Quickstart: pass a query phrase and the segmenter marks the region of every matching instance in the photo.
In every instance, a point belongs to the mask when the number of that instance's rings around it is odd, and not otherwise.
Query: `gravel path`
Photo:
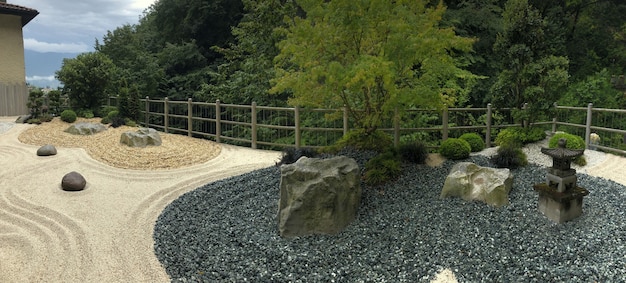
[[[278,236],[276,218],[280,169],[272,167],[205,185],[182,196],[167,207],[158,218],[154,233],[156,254],[172,279],[181,282],[427,282],[441,269],[450,268],[460,282],[622,282],[626,280],[626,222],[622,221],[626,208],[626,187],[609,180],[579,174],[579,185],[589,190],[591,194],[585,199],[582,217],[560,225],[554,224],[537,210],[537,196],[531,185],[544,181],[545,167],[530,165],[513,171],[515,178],[509,206],[495,208],[476,202],[465,202],[457,198],[439,199],[440,189],[454,162],[446,161],[441,167],[405,166],[403,176],[382,188],[365,188],[358,218],[344,232],[334,236],[312,236],[286,240]],[[490,165],[485,156],[471,156],[471,161],[481,165]],[[599,162],[604,156],[599,154],[589,158],[590,163]],[[532,155],[528,159],[541,163],[542,155]],[[367,156],[351,153],[362,164]]]

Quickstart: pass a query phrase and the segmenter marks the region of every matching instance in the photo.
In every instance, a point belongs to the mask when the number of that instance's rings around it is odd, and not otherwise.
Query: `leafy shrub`
[[[396,178],[402,173],[401,164],[399,154],[393,150],[389,150],[376,156],[368,161],[365,165],[365,170],[364,179],[366,184],[371,185],[379,185]]]
[[[134,121],[128,118],[124,118],[125,122],[125,125],[132,127],[136,127],[137,125],[138,124]]]
[[[500,146],[497,151],[497,154],[492,157],[491,160],[498,168],[507,168],[514,169],[528,164],[526,155],[519,146],[512,144],[505,144],[507,145]]]
[[[567,140],[566,148],[571,149],[585,149],[586,147],[585,141],[579,136],[567,133],[557,133],[551,137],[548,143],[548,148],[557,148],[559,139],[563,138]],[[583,166],[587,164],[585,157],[582,155],[573,160],[572,162],[580,166]]]
[[[38,125],[42,123],[42,121],[38,118],[31,118],[27,120],[26,123],[31,124],[36,124]]]
[[[427,147],[424,143],[417,141],[412,142],[404,143],[399,146],[398,152],[402,159],[408,162],[419,164],[424,164],[428,156],[428,151]]]
[[[118,111],[118,108],[114,106],[103,106],[99,111],[97,114],[98,114],[98,116],[103,118],[107,116],[107,115],[113,111]]]
[[[108,112],[106,116],[101,119],[101,123],[103,124],[107,124],[111,123],[118,118],[119,118],[119,111],[115,110]],[[120,122],[118,121],[117,121],[118,123]]]
[[[468,142],[471,148],[472,153],[473,152],[478,152],[484,149],[485,148],[485,144],[482,137],[475,133],[466,133],[462,135],[458,138]]]
[[[278,166],[290,164],[294,163],[299,159],[304,156],[309,157],[315,157],[319,154],[313,149],[309,148],[298,148],[300,149],[292,148],[288,148],[284,150],[283,150],[281,159],[276,165]]]
[[[64,121],[68,123],[72,123],[76,121],[77,117],[76,113],[72,110],[68,110],[70,109],[63,111],[60,116],[62,121]]]
[[[466,141],[461,139],[453,138],[449,138],[442,143],[440,149],[440,153],[445,157],[449,159],[456,160],[468,158],[471,151],[471,145]]]
[[[546,136],[545,132],[540,128],[536,127],[526,128],[516,127],[511,128],[507,128],[499,132],[495,140],[496,145],[502,146],[508,144],[518,145],[518,146],[543,140]]]
[[[350,131],[332,146],[328,147],[323,151],[332,152],[337,152],[342,149],[346,147],[352,147],[358,150],[371,150],[379,152],[383,152],[389,148],[393,145],[393,140],[391,136],[381,131],[375,131],[369,134],[366,134],[365,130],[361,129],[359,130]]]
[[[41,122],[48,122],[52,121],[53,117],[51,114],[44,114],[39,117],[39,118]]]
[[[115,117],[111,118],[111,125],[113,128],[117,128],[123,125],[125,125],[125,119],[122,118],[118,116],[113,116]]]
[[[87,118],[89,119],[94,117],[94,114],[92,110],[88,109],[81,109],[77,111],[77,116],[80,117]]]

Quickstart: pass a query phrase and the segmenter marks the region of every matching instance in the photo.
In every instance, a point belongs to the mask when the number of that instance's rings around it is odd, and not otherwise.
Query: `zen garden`
[[[145,12],[138,24],[120,26],[95,43],[95,50],[64,61],[56,75],[64,87],[48,92],[31,90],[28,105],[31,113],[18,120],[42,128],[57,121],[68,134],[95,137],[119,127],[126,129],[112,137],[114,143],[142,153],[166,144],[162,138],[174,134],[205,143],[188,147],[200,157],[211,143],[222,150],[179,167],[199,165],[238,147],[279,153],[275,165],[204,184],[174,198],[160,213],[152,231],[153,251],[170,280],[178,282],[429,282],[438,280],[460,282],[626,282],[626,181],[624,172],[626,149],[626,3],[620,0],[584,1],[492,0],[442,1],[331,0],[190,1],[160,0]],[[98,187],[79,166],[56,181],[62,190],[77,194]],[[61,146],[44,140],[36,155],[57,158]],[[143,167],[122,167],[129,170],[174,170],[157,163]]]

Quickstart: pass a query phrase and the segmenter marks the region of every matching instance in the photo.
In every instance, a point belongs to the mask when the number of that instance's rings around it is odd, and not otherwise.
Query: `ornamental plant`
[[[445,157],[449,159],[456,160],[468,158],[471,151],[471,145],[466,141],[461,139],[455,138],[449,138],[441,144],[440,153]]]

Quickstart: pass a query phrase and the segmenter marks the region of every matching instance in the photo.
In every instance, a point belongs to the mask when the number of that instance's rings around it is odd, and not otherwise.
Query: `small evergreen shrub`
[[[419,164],[424,164],[428,156],[428,150],[425,144],[421,142],[417,141],[411,141],[413,142],[404,143],[399,146],[398,152],[402,159],[408,162]]]
[[[68,123],[72,123],[76,121],[77,117],[76,113],[72,110],[68,110],[70,109],[63,111],[60,116],[62,121],[64,121]]]
[[[477,152],[481,151],[485,148],[485,144],[482,137],[475,133],[466,133],[462,135],[458,138],[468,142],[471,148],[471,152]]]
[[[346,147],[352,147],[358,150],[371,150],[379,152],[383,152],[390,148],[393,144],[393,138],[389,135],[381,131],[375,131],[367,135],[364,129],[360,129],[358,130],[354,130],[349,132],[345,135],[332,146],[325,149],[324,148],[324,152],[337,152]]]
[[[51,114],[44,114],[39,117],[39,118],[41,122],[48,122],[52,121],[53,117]]]
[[[514,169],[528,164],[526,155],[520,147],[513,144],[508,144],[499,147],[496,154],[491,158],[491,162],[498,168],[505,168]]]
[[[113,128],[117,128],[123,125],[125,125],[125,119],[122,118],[117,116],[113,116],[115,117],[111,118],[111,125]]]
[[[516,127],[511,128],[507,128],[499,132],[495,140],[496,145],[502,146],[508,144],[518,145],[518,146],[543,140],[546,136],[545,132],[540,128],[536,127],[526,128]]]
[[[98,113],[97,113],[99,117],[105,118],[107,115],[113,111],[118,111],[118,108],[114,106],[103,106],[99,111]]]
[[[107,124],[111,123],[118,118],[119,118],[119,111],[115,110],[108,112],[106,116],[102,118],[101,123],[103,124]]]
[[[94,114],[92,110],[88,109],[81,109],[77,111],[77,116],[89,119],[94,117]]]
[[[371,185],[379,185],[385,183],[390,180],[398,177],[402,173],[401,167],[400,156],[395,150],[389,150],[380,154],[369,160],[365,165],[365,169],[364,180],[366,184]]]
[[[466,141],[461,139],[455,138],[449,138],[442,143],[440,149],[440,153],[445,157],[449,159],[456,160],[468,158],[471,151],[471,145]]]
[[[125,125],[132,127],[136,127],[137,125],[138,124],[134,121],[128,118],[124,118],[125,122]]]
[[[275,165],[278,166],[285,165],[294,163],[299,159],[304,156],[308,157],[310,158],[315,157],[319,154],[313,149],[309,148],[298,148],[300,149],[292,148],[288,148],[283,150],[281,160]]]
[[[551,137],[548,143],[548,148],[557,148],[559,139],[563,138],[567,140],[566,148],[571,149],[586,149],[586,144],[582,137],[575,135],[567,133],[557,133]],[[585,157],[582,155],[573,160],[572,162],[580,166],[583,166],[587,164]]]

